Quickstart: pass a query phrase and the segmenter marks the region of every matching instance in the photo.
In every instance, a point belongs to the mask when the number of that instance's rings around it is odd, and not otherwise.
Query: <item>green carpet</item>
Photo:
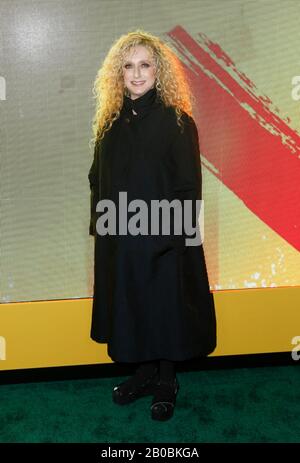
[[[300,442],[300,371],[296,362],[294,366],[290,366],[211,370],[176,373],[180,386],[173,418],[166,422],[157,422],[152,420],[150,414],[151,396],[142,398],[133,404],[121,406],[114,404],[111,397],[113,386],[126,379],[125,377],[17,384],[0,386],[0,442],[63,443],[78,442],[97,443],[164,443],[202,443],[225,443]]]

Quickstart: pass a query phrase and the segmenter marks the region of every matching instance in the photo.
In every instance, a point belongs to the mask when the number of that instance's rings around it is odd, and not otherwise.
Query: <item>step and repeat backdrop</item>
[[[183,64],[196,99],[194,118],[198,127],[202,169],[204,209],[204,246],[210,285],[216,305],[218,330],[218,346],[212,355],[226,355],[297,351],[300,321],[300,125],[300,4],[298,0],[188,0],[184,2],[177,0],[110,0],[16,1],[0,0],[0,370],[110,362],[105,345],[96,344],[89,337],[93,288],[93,262],[94,238],[89,235],[90,194],[87,175],[92,161],[93,148],[90,144],[95,103],[92,93],[94,79],[111,45],[120,35],[136,29],[142,29],[159,36],[173,48]]]

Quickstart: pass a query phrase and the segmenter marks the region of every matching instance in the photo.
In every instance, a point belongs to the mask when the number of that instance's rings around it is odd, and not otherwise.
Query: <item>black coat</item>
[[[94,271],[94,289],[92,315],[91,338],[97,342],[108,344],[108,354],[114,361],[127,362],[140,362],[162,358],[176,361],[180,361],[211,353],[216,345],[216,325],[213,295],[210,291],[204,254],[203,245],[185,246],[185,235],[111,235],[101,235],[96,232],[96,221],[103,212],[96,212],[96,205],[99,199],[111,199],[118,205],[119,191],[127,191],[127,204],[134,199],[143,199],[150,206],[151,199],[180,199],[201,199],[202,180],[197,128],[193,119],[185,112],[183,116],[184,126],[183,134],[177,124],[174,107],[165,107],[154,88],[135,100],[125,96],[120,116],[101,140],[95,144],[94,160],[89,173],[91,192],[91,217],[89,233],[95,236]],[[128,219],[136,213],[128,213]],[[132,108],[139,114],[134,116]]]

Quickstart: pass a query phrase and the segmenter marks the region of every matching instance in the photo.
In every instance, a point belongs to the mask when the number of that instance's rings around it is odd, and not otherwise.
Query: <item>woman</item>
[[[172,417],[179,386],[175,371],[176,362],[211,353],[216,345],[216,323],[213,297],[210,292],[202,243],[187,247],[185,233],[164,235],[159,228],[159,234],[99,233],[101,216],[107,209],[95,209],[99,200],[110,199],[120,211],[120,194],[126,192],[127,204],[136,199],[143,200],[149,209],[154,200],[182,201],[189,199],[193,205],[193,225],[195,221],[195,201],[201,199],[201,169],[197,127],[191,115],[191,93],[179,59],[167,44],[151,34],[138,30],[122,36],[113,44],[97,75],[94,87],[97,105],[93,128],[96,138],[93,161],[89,174],[91,193],[91,217],[89,233],[95,237],[95,267],[91,338],[100,343],[107,343],[109,356],[116,362],[136,362],[140,364],[134,375],[113,389],[113,400],[119,404],[129,403],[144,395],[153,395],[150,414],[154,420],[166,420]],[[171,210],[171,223],[174,227],[174,218]],[[133,218],[130,210],[127,217]],[[115,222],[121,217],[116,214]]]

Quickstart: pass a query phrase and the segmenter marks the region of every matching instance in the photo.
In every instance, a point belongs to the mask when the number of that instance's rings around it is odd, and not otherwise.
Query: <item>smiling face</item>
[[[123,65],[123,72],[124,84],[127,88],[133,100],[145,94],[150,88],[154,88],[155,80],[155,71],[156,69],[150,54],[147,48],[141,45],[138,45],[131,50],[125,57]]]

